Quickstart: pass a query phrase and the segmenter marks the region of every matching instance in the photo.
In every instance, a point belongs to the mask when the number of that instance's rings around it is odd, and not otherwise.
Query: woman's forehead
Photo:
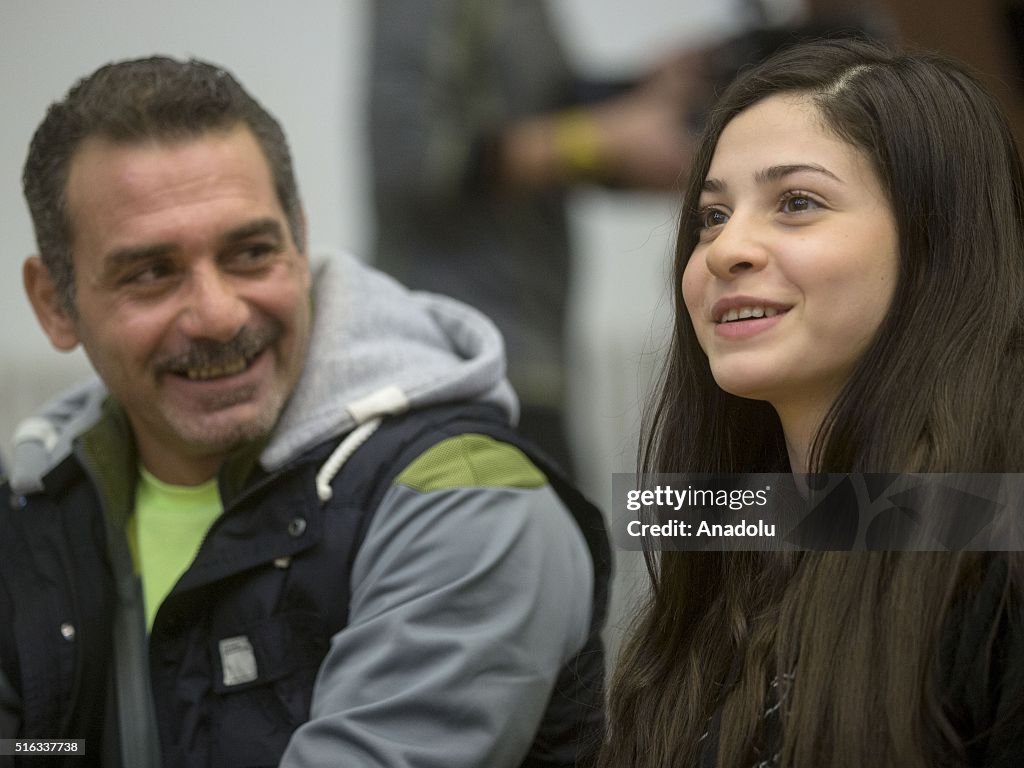
[[[847,182],[877,187],[881,185],[868,154],[841,137],[830,127],[813,99],[805,94],[782,93],[770,96],[757,102],[738,113],[724,127],[712,153],[702,185],[707,190],[775,179],[781,175],[778,169],[791,169],[801,167],[825,169],[828,175]]]

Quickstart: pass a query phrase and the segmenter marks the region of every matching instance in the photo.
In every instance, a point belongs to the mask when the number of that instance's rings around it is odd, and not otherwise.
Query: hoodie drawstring
[[[317,496],[322,504],[331,499],[333,492],[330,484],[348,459],[376,430],[382,422],[382,417],[376,417],[361,425],[351,432],[336,448],[321,467],[315,478]]]
[[[330,500],[333,494],[330,484],[348,459],[377,429],[386,415],[395,415],[406,411],[409,406],[409,400],[403,391],[395,386],[389,386],[375,391],[364,397],[349,403],[346,408],[359,425],[338,445],[318,471],[315,479],[317,496],[322,504]]]

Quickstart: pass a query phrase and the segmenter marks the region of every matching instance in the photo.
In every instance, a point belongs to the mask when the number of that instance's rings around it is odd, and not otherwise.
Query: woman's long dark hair
[[[736,80],[710,116],[686,191],[674,268],[675,328],[659,394],[647,414],[640,460],[643,472],[787,472],[789,465],[781,425],[770,404],[730,396],[716,385],[680,295],[683,270],[698,238],[697,201],[720,135],[732,117],[774,93],[802,95],[817,107],[825,127],[869,157],[886,191],[898,228],[900,264],[893,302],[878,332],[818,430],[809,455],[813,472],[1024,472],[1024,410],[1020,403],[1024,368],[1024,175],[1010,129],[994,101],[964,68],[936,56],[899,54],[863,41],[825,41],[786,50]],[[780,764],[797,768],[962,765],[967,747],[943,709],[934,674],[941,634],[956,599],[981,580],[996,558],[1009,565],[1002,583],[1007,615],[1017,622],[1023,585],[1020,555],[917,553],[700,553],[647,553],[654,588],[621,655],[610,697],[609,731],[602,766],[694,766],[711,715],[720,713],[718,765],[745,768],[753,764],[769,678],[795,670],[784,699]]]

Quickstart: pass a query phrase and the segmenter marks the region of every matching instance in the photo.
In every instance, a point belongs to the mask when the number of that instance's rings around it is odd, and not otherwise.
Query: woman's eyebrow
[[[755,173],[754,178],[757,183],[762,184],[778,181],[794,173],[809,172],[822,174],[838,182],[843,183],[841,179],[825,167],[814,163],[801,163],[797,164],[785,164],[772,166]]]
[[[702,185],[702,192],[719,193],[724,192],[727,188],[725,182],[718,179],[709,177],[705,179]]]
[[[796,163],[776,165],[757,171],[754,175],[755,181],[759,184],[765,184],[775,182],[795,173],[810,172],[821,174],[843,184],[843,180],[826,168],[814,163]],[[711,177],[707,177],[702,184],[702,191],[712,193],[720,193],[726,191],[727,185],[725,181]]]

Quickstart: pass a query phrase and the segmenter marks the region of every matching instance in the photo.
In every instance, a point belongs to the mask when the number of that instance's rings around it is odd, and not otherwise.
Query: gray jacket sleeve
[[[422,493],[397,484],[385,497],[354,564],[350,624],[334,637],[316,683],[310,721],[297,730],[281,763],[289,768],[348,766],[402,768],[518,767],[531,744],[560,668],[583,646],[589,631],[593,572],[585,541],[560,501],[548,485],[537,489],[463,488]]]

